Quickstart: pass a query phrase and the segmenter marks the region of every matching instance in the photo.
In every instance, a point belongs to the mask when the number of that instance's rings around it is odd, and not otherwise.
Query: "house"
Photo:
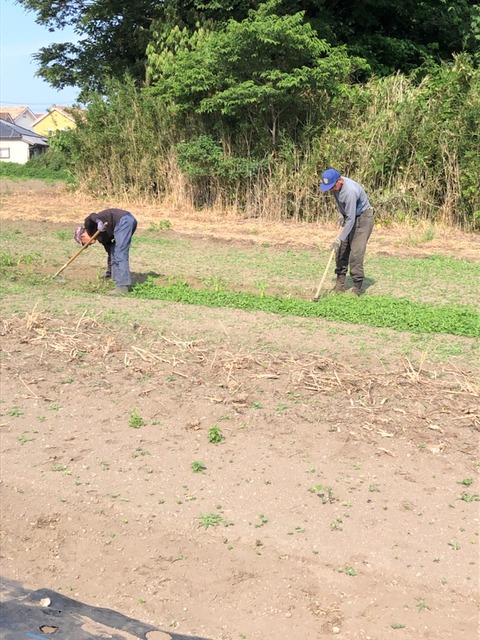
[[[21,164],[25,164],[30,158],[35,157],[45,152],[48,148],[48,142],[46,138],[29,129],[11,123],[4,120],[0,120],[0,162],[12,162]]]
[[[42,115],[33,123],[32,127],[35,132],[41,135],[46,136],[50,135],[60,130],[75,129],[76,125],[74,117],[65,108],[57,106],[53,106],[46,113]]]
[[[8,112],[0,111],[0,120],[5,120],[3,121],[7,122],[11,124],[14,124],[14,121],[11,116]]]
[[[32,129],[33,123],[38,119],[38,115],[33,112],[29,107],[25,106],[2,106],[1,109],[2,115],[2,119],[5,120],[4,115],[8,114],[11,118],[15,124],[28,129]]]

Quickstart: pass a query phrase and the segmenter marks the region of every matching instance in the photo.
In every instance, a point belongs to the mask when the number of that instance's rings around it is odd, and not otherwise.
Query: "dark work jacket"
[[[88,234],[92,237],[97,230],[97,221],[101,221],[107,225],[104,231],[97,236],[97,241],[103,245],[108,253],[110,252],[111,246],[114,240],[114,230],[116,225],[123,216],[130,213],[125,210],[113,208],[109,208],[96,213],[91,213],[85,220],[84,226]]]

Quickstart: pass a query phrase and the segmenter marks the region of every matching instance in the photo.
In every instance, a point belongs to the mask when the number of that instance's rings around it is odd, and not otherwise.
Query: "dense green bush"
[[[7,162],[0,163],[0,176],[12,179],[24,180],[29,179],[36,179],[48,182],[62,181],[72,183],[74,179],[71,173],[66,169],[65,158],[63,154],[48,150],[45,154],[31,159],[27,163],[22,164]]]

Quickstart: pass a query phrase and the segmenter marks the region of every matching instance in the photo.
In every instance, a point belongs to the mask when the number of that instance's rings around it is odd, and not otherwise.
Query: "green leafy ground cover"
[[[32,160],[24,164],[6,162],[0,163],[0,177],[15,180],[30,180],[34,179],[41,180],[48,183],[60,181],[69,183],[74,182],[72,174],[65,169],[52,167],[47,165],[43,166],[37,162]]]
[[[343,333],[350,331],[365,332],[365,327],[410,332],[422,341],[436,334],[450,337],[449,345],[441,345],[441,352],[458,354],[470,346],[454,344],[453,336],[479,337],[479,297],[480,267],[478,263],[437,255],[422,258],[367,254],[366,269],[366,294],[359,299],[349,295],[339,296],[325,295],[317,304],[311,301],[327,258],[327,252],[321,249],[262,246],[209,240],[182,236],[170,230],[147,229],[139,231],[132,244],[132,265],[136,285],[131,297],[188,303],[213,308],[228,308],[268,312],[272,322],[293,322],[297,319],[312,320],[312,331],[319,329],[314,319],[322,318],[333,323],[328,330]],[[0,254],[0,290],[8,307],[16,308],[22,298],[29,300],[44,295],[52,301],[58,298],[105,294],[109,286],[99,278],[105,266],[105,253],[100,246],[85,252],[64,273],[67,282],[60,287],[49,278],[75,251],[70,228],[12,224],[6,222],[0,231],[2,243]],[[324,286],[327,294],[334,278],[333,271]]]
[[[313,295],[327,261],[329,252],[321,247],[317,252],[307,248],[274,248],[270,246],[249,246],[215,242],[198,242],[192,239],[173,236],[162,236],[155,232],[149,231],[134,238],[132,252],[140,253],[158,272],[169,277],[182,277],[189,281],[193,276],[207,288],[215,280],[226,288],[238,289],[250,283],[256,291],[263,287],[266,293],[279,294],[283,297],[293,296]],[[367,252],[366,261],[366,282],[368,286],[375,285],[375,293],[435,304],[448,303],[478,307],[479,302],[480,264],[440,255],[433,255],[426,257],[408,257],[375,255]]]
[[[303,317],[315,317],[333,320],[420,333],[442,333],[472,337],[480,337],[480,315],[474,309],[453,305],[437,306],[412,302],[406,299],[398,299],[387,296],[366,296],[358,297],[345,295],[325,297],[316,302],[292,298],[282,298],[259,294],[230,291],[213,291],[206,289],[195,289],[182,282],[166,286],[160,286],[150,277],[146,282],[135,286],[133,295],[139,298],[168,300],[211,307],[228,307],[252,311],[264,311],[284,315],[293,315]]]

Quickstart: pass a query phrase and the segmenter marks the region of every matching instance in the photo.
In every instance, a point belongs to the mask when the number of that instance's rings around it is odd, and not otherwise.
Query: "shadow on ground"
[[[46,637],[53,637],[57,640],[96,640],[107,637],[113,640],[123,640],[135,638],[142,640],[192,640],[210,640],[196,636],[187,636],[166,631],[123,615],[112,610],[87,605],[48,589],[29,591],[16,581],[0,578],[0,601],[2,612],[0,620],[0,636],[3,640],[38,639],[42,640]]]
[[[151,277],[154,278],[159,278],[160,276],[161,275],[155,272],[151,271],[150,272],[144,273],[135,273],[137,272],[131,274],[132,278],[132,285],[138,284],[142,284],[147,281],[147,279]]]
[[[363,292],[367,291],[368,288],[375,284],[376,280],[372,278],[368,277],[365,277],[363,283],[362,290]],[[346,280],[345,286],[345,290],[348,291],[353,288],[353,281],[349,275]]]

